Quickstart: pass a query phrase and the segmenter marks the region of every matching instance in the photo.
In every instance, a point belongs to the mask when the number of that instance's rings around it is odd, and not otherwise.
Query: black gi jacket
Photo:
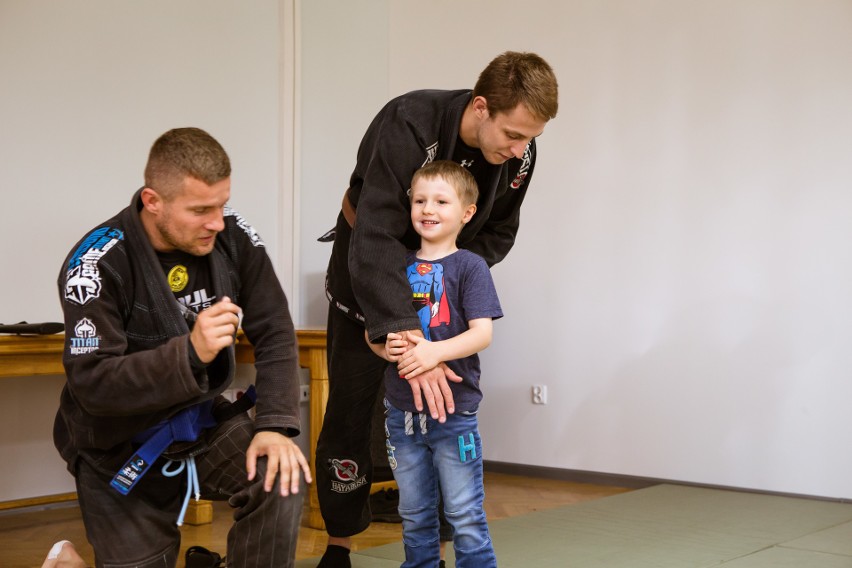
[[[409,198],[406,193],[414,172],[427,162],[440,159],[452,159],[464,110],[471,98],[471,90],[444,91],[424,90],[409,93],[391,100],[374,119],[361,142],[354,171],[350,179],[349,198],[357,210],[357,220],[351,232],[342,215],[338,217],[335,241],[328,271],[328,292],[340,304],[365,315],[370,341],[379,341],[389,332],[420,328],[420,322],[411,304],[411,289],[405,275],[405,251],[419,248],[420,239],[411,226]],[[480,254],[490,267],[503,259],[513,245],[519,224],[520,208],[534,169],[536,154],[535,140],[531,140],[522,159],[511,159],[503,164],[488,168],[489,179],[477,179],[480,193],[476,214],[460,233],[458,246]]]
[[[54,443],[72,472],[79,456],[112,475],[130,456],[132,436],[171,417],[179,410],[217,396],[231,384],[235,372],[234,346],[221,351],[205,372],[194,375],[190,364],[188,327],[139,218],[141,190],[134,195],[130,205],[75,244],[62,266],[58,281],[66,331],[63,359],[67,377],[54,427]],[[258,234],[237,214],[226,207],[224,230],[217,234],[215,248],[208,256],[216,298],[229,297],[243,309],[243,328],[255,351],[257,400],[255,428],[285,429],[289,435],[297,435],[300,429],[298,364],[294,329],[285,296]]]

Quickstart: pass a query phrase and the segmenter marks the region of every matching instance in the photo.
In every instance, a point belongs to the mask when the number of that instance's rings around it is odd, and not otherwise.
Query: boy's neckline
[[[454,247],[447,249],[443,249],[432,251],[430,250],[427,254],[422,247],[415,252],[415,255],[418,259],[426,261],[436,261],[447,257],[459,251],[459,247]]]

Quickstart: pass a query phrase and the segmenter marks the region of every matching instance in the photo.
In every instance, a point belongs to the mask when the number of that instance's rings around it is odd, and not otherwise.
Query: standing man
[[[54,442],[75,478],[82,515],[98,566],[175,567],[180,541],[179,527],[190,491],[209,499],[227,499],[235,511],[235,522],[228,536],[228,564],[242,567],[293,566],[302,502],[299,488],[301,473],[311,482],[307,461],[291,438],[300,432],[296,339],[286,299],[260,237],[240,215],[226,206],[230,196],[230,161],[222,146],[202,129],[182,128],[167,131],[152,146],[145,171],[145,186],[135,193],[129,206],[89,233],[70,250],[57,281],[65,319],[66,337],[63,358],[67,378],[54,428]],[[231,405],[220,394],[231,385],[235,370],[234,341],[240,322],[256,353],[256,418],[250,419],[251,393]]]
[[[459,234],[458,246],[479,254],[490,266],[502,260],[512,247],[519,224],[520,209],[536,164],[536,138],[558,111],[558,85],[552,69],[538,54],[507,52],[496,57],[481,74],[473,90],[448,91],[429,90],[410,92],[390,101],[374,119],[363,138],[333,235],[334,243],[328,269],[327,293],[331,302],[328,325],[330,393],[316,453],[317,490],[330,541],[319,568],[349,568],[350,537],[365,530],[371,521],[368,503],[372,473],[370,450],[370,422],[386,363],[364,343],[364,327],[371,342],[384,343],[386,334],[406,332],[422,336],[419,318],[411,300],[411,288],[404,272],[406,249],[416,249],[420,241],[410,222],[410,205],[407,193],[413,173],[426,163],[443,158],[462,164],[475,176],[479,189],[476,215]],[[425,408],[442,423],[455,408],[447,380],[461,380],[444,365],[409,381],[417,411]]]

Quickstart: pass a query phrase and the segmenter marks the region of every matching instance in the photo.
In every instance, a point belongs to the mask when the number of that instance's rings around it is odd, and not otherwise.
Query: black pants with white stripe
[[[299,494],[281,497],[277,488],[267,494],[263,488],[266,458],[259,459],[257,476],[253,482],[247,482],[246,452],[254,433],[253,422],[247,414],[243,413],[204,433],[209,450],[195,457],[202,498],[213,500],[227,500],[234,510],[234,523],[227,537],[227,554],[228,566],[263,568],[293,567],[301,515],[303,488]],[[77,462],[76,481],[79,501],[88,539],[94,548],[97,566],[105,568],[146,567],[175,567],[180,547],[180,532],[176,523],[185,492],[186,474],[166,478],[160,471],[165,460],[161,457],[127,496],[120,494],[109,485],[112,475],[97,469],[82,459]]]

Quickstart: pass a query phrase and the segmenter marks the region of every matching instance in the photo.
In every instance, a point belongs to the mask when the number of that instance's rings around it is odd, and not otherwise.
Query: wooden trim
[[[34,497],[0,502],[0,511],[19,508],[32,507],[59,503],[64,502],[74,501],[78,498],[76,492],[58,494],[39,497]]]
[[[62,355],[64,347],[64,334],[39,336],[11,335],[0,335],[0,377],[23,377],[45,375],[65,375],[62,363]],[[326,344],[326,331],[320,329],[296,331],[300,366],[310,368],[314,358],[311,354],[320,351],[325,352]],[[239,333],[235,350],[237,362],[249,364],[254,362],[253,348],[242,332]]]
[[[0,377],[21,377],[39,375],[64,375],[64,369],[62,365],[62,353],[64,346],[64,335],[34,336],[4,335],[0,336]]]
[[[550,479],[600,485],[621,487],[633,489],[640,489],[668,482],[649,478],[587,471],[557,468],[484,460],[483,467],[485,472],[500,473],[533,478]]]

